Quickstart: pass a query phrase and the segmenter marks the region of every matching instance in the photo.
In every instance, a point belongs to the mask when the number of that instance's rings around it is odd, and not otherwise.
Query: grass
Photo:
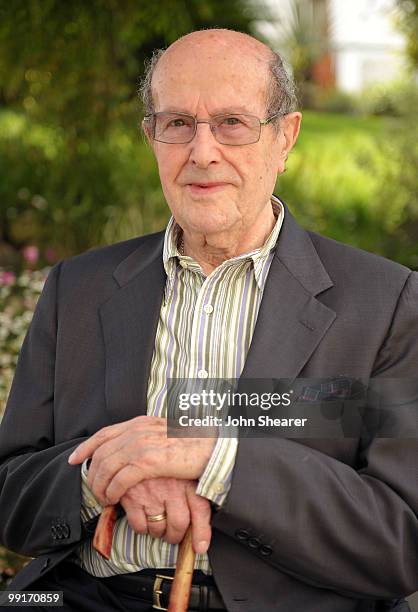
[[[380,158],[379,138],[382,134],[385,124],[383,119],[378,117],[360,117],[338,114],[311,112],[304,112],[301,131],[298,141],[288,160],[286,173],[280,177],[276,186],[276,193],[282,196],[302,223],[308,227],[342,241],[348,241],[359,247],[379,250],[378,240],[380,231],[376,222],[380,213],[379,204],[376,199],[377,181],[373,172],[373,164]]]
[[[303,146],[305,142],[318,135],[328,137],[333,140],[347,134],[374,135],[379,135],[384,127],[385,121],[383,117],[369,116],[357,116],[338,113],[325,113],[309,111],[303,111],[302,128],[298,142],[298,146]]]

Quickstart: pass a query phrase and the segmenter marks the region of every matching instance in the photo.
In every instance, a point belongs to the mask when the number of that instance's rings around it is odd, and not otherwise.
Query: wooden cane
[[[107,559],[110,558],[113,536],[113,530],[117,515],[116,507],[113,505],[105,507],[102,512],[97,523],[93,540],[93,547],[103,556]]]
[[[170,592],[168,608],[168,612],[187,612],[190,596],[195,560],[195,553],[192,546],[192,529],[190,524],[181,543],[180,543],[173,583]]]
[[[192,580],[195,562],[195,553],[192,546],[192,529],[190,524],[183,539],[180,544],[174,576],[169,598],[168,612],[187,612],[189,603]],[[117,516],[117,512],[115,506],[106,506],[99,518],[95,531],[93,542],[93,547],[103,556],[109,560],[111,552],[114,526]]]

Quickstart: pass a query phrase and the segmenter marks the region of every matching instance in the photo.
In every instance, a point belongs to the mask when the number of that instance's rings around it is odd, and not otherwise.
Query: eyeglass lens
[[[211,129],[215,137],[219,143],[232,145],[249,144],[257,142],[260,136],[260,120],[255,116],[236,114],[214,116],[210,121]],[[167,143],[175,143],[179,144],[191,142],[195,134],[197,120],[192,116],[174,113],[162,112],[155,114],[155,139]]]

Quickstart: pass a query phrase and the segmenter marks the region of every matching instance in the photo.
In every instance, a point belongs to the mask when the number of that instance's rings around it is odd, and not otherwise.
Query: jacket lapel
[[[284,221],[279,238],[277,248],[269,272],[252,341],[241,378],[280,378],[293,379],[298,375],[333,322],[337,315],[315,297],[333,285],[312,243],[308,233],[299,226],[286,207]]]
[[[120,263],[113,275],[120,288],[99,308],[105,345],[106,367],[106,407],[112,422],[120,422],[146,413],[147,386],[156,333],[166,277],[162,259],[164,232],[156,235],[146,236],[140,246],[127,258]]]

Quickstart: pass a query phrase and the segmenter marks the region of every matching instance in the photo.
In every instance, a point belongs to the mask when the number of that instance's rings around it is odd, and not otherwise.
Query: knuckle
[[[103,450],[95,452],[94,456],[97,460],[99,463],[102,470],[108,470],[109,466],[113,463],[111,459]]]
[[[106,426],[94,434],[93,438],[97,439],[95,440],[101,442],[102,442],[108,438],[111,431],[112,426]]]
[[[103,464],[107,465],[109,460],[109,456],[107,452],[103,447],[104,446],[100,446],[93,452],[92,457],[92,461],[96,466],[99,462],[102,466]]]
[[[141,497],[137,494],[136,487],[132,487],[125,492],[120,502],[125,506],[132,508],[136,511],[143,511],[142,505],[143,506]]]

